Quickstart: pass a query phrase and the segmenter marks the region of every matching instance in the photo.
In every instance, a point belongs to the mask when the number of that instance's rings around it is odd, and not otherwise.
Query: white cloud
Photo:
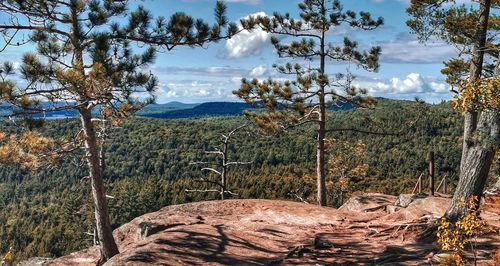
[[[423,77],[418,73],[411,73],[404,77],[395,77],[387,79],[374,79],[365,77],[355,81],[355,87],[368,89],[369,95],[380,97],[400,99],[413,99],[417,97],[429,102],[439,102],[442,100],[450,100],[452,95],[449,92],[449,85],[437,78]]]
[[[153,67],[152,69],[154,73],[160,76],[190,76],[209,77],[226,77],[243,76],[249,73],[250,69],[230,66],[203,67],[181,67],[167,66],[161,67]]]
[[[430,82],[429,84],[432,90],[437,93],[445,93],[450,91],[450,86],[448,84],[436,82]]]
[[[230,39],[226,41],[225,47],[226,53],[226,57],[231,58],[240,58],[260,54],[264,46],[270,42],[271,34],[266,32],[261,29],[255,29],[251,31],[244,30]],[[259,12],[249,16],[268,16],[263,12]],[[249,17],[245,17],[244,19]]]
[[[388,63],[406,63],[417,64],[421,63],[425,64],[434,63],[441,63],[444,61],[457,55],[456,49],[452,46],[441,41],[432,41],[424,44],[419,42],[414,36],[407,34],[403,34],[403,35],[394,40],[377,43],[382,49],[381,61]]]
[[[234,101],[234,96],[231,91],[238,87],[239,81],[237,83],[231,79],[213,80],[208,81],[204,80],[196,80],[178,80],[170,82],[167,84],[160,84],[160,88],[155,94],[157,103],[163,103],[175,100],[191,102],[223,101]]]
[[[411,73],[404,79],[402,79],[395,77],[390,80],[392,89],[397,92],[407,93],[408,92],[422,92],[427,84],[424,82],[420,74],[416,73]]]
[[[234,84],[235,83],[240,84],[243,78],[244,77],[232,77],[231,80]]]
[[[177,94],[175,91],[171,90],[168,90],[170,91],[166,92],[165,97],[168,98],[174,98],[178,95]]]
[[[255,77],[260,77],[268,73],[268,70],[266,66],[265,65],[261,65],[252,69],[249,74],[252,77],[257,78]]]

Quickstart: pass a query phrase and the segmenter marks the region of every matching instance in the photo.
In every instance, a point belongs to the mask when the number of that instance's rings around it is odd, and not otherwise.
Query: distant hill
[[[165,112],[152,112],[148,109],[140,112],[139,115],[145,117],[165,119],[171,119],[194,118],[212,116],[235,116],[242,115],[244,110],[256,110],[256,107],[243,102],[208,102],[200,104],[188,109],[184,109],[170,110],[164,108]],[[343,103],[330,107],[329,110],[337,111],[342,110],[348,110],[353,108],[353,105],[350,103]],[[160,111],[160,108],[156,109]],[[155,110],[154,108],[151,110]]]
[[[167,112],[179,110],[190,109],[195,107],[200,104],[188,104],[180,102],[175,101],[162,104],[151,104],[147,106],[137,114],[141,116],[146,116],[156,114],[162,114]],[[56,111],[37,114],[33,115],[34,118],[45,118],[49,119],[70,118],[74,118],[79,116],[78,111],[74,110],[63,110],[59,111]],[[12,112],[11,106],[5,103],[2,105],[0,105],[0,115],[7,115]],[[53,104],[46,103],[42,103],[42,107],[49,109],[53,107]],[[94,115],[98,116],[99,110],[98,108],[94,110]],[[56,106],[62,106],[66,103],[60,102],[62,103],[55,103]]]
[[[163,104],[150,104],[136,114],[139,116],[144,117],[164,119],[173,119],[194,118],[214,116],[235,116],[242,115],[244,110],[255,110],[256,107],[243,102],[213,102],[188,104],[180,102],[174,101]],[[45,118],[50,119],[71,118],[78,117],[79,113],[75,110],[63,110],[61,111],[49,112],[42,114],[37,114],[33,116],[36,118]],[[329,110],[337,111],[340,110],[348,110],[353,108],[353,105],[349,103],[344,103],[330,107]],[[0,115],[4,115],[9,113],[11,109],[7,106],[3,106],[3,109],[0,109]],[[95,108],[94,115],[98,116],[99,110]],[[44,104],[46,109],[50,108],[49,104]],[[59,106],[65,103],[55,104]]]
[[[67,118],[71,118],[76,117],[79,115],[78,111],[74,110],[59,110],[61,111],[56,111],[43,113],[35,114],[31,117],[36,118],[45,118],[50,119]],[[2,103],[0,106],[0,116],[6,116],[12,114],[13,110],[13,106],[7,103]],[[61,102],[51,103],[45,102],[41,104],[41,108],[47,109],[64,106],[68,103]]]
[[[152,118],[172,119],[189,118],[211,116],[222,116],[241,115],[244,110],[253,108],[252,106],[246,103],[228,102],[210,102],[197,105],[192,108],[188,109],[167,111],[160,113],[145,113],[139,115]]]
[[[148,106],[147,108],[152,107],[156,108],[157,107],[162,107],[174,109],[187,109],[192,108],[200,104],[201,103],[191,103],[191,104],[179,102],[180,101],[173,101],[163,104],[153,104]]]
[[[188,104],[176,101],[172,101],[174,102],[170,102],[163,104],[151,104],[147,106],[142,110],[138,112],[138,115],[143,116],[149,116],[155,114],[160,114],[172,111],[179,110],[190,109],[195,107],[199,105],[198,103],[192,104]]]

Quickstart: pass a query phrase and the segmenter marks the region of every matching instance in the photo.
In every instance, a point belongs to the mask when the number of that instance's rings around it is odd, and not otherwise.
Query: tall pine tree
[[[5,46],[24,46],[33,47],[35,51],[24,54],[19,71],[22,82],[4,79],[0,86],[2,100],[8,103],[13,111],[12,116],[27,116],[54,111],[75,110],[80,114],[81,130],[74,141],[85,150],[84,160],[87,162],[94,203],[97,232],[101,249],[101,263],[118,254],[118,249],[113,237],[109,219],[103,173],[102,130],[106,121],[115,118],[123,119],[145,104],[157,87],[157,79],[144,68],[152,63],[158,50],[172,50],[179,46],[202,46],[207,43],[231,36],[238,31],[236,25],[228,23],[225,14],[226,7],[221,1],[217,2],[215,12],[216,23],[211,26],[200,19],[195,19],[184,13],[175,13],[169,18],[159,17],[155,20],[151,13],[141,6],[134,11],[128,10],[129,0],[20,0],[10,1],[1,0],[0,10],[7,19],[0,26],[0,31],[5,41]],[[11,64],[5,63],[2,75],[14,73],[15,69]],[[94,110],[102,110],[103,120],[93,117]]]
[[[248,103],[255,104],[266,109],[265,112],[248,113],[261,128],[277,132],[293,127],[308,123],[316,123],[317,139],[316,165],[317,185],[317,201],[319,205],[326,206],[326,173],[325,140],[327,133],[331,132],[352,129],[327,128],[328,109],[333,106],[349,103],[359,106],[366,106],[374,104],[374,99],[370,97],[364,97],[367,91],[353,86],[354,75],[347,73],[338,73],[334,75],[327,75],[327,62],[342,62],[351,63],[368,71],[376,71],[379,67],[378,61],[381,49],[373,46],[368,52],[360,52],[358,43],[346,37],[342,39],[335,39],[335,29],[344,26],[354,29],[373,30],[383,24],[383,18],[373,20],[369,12],[356,12],[349,10],[344,10],[339,0],[305,0],[298,5],[300,19],[295,19],[289,14],[274,13],[272,17],[251,17],[242,21],[242,27],[249,29],[258,27],[274,35],[272,42],[277,52],[279,57],[301,60],[310,60],[310,64],[318,64],[314,66],[289,63],[283,66],[274,66],[281,75],[295,75],[295,80],[282,81],[270,79],[264,81],[244,79],[241,88],[233,93]],[[282,41],[291,39],[289,43],[283,44]]]

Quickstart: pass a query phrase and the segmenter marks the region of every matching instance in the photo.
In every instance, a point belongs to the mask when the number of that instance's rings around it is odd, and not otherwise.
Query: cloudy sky
[[[345,72],[348,68],[357,75],[357,84],[368,89],[372,95],[400,99],[411,99],[418,97],[430,102],[438,102],[452,97],[440,72],[443,62],[456,54],[454,48],[442,43],[421,44],[410,34],[405,22],[408,18],[405,12],[410,0],[343,0],[344,8],[356,11],[368,11],[375,17],[382,16],[385,20],[385,25],[374,31],[368,32],[352,30],[347,27],[341,27],[330,32],[328,40],[334,43],[341,42],[345,35],[359,42],[361,46],[366,48],[377,45],[382,47],[381,67],[378,73],[371,73],[357,70],[355,66],[331,61],[328,64],[328,73]],[[157,101],[161,103],[176,101],[191,103],[196,102],[221,101],[239,101],[230,93],[238,88],[242,77],[263,79],[277,74],[272,69],[273,64],[286,62],[275,54],[270,43],[270,35],[262,31],[242,32],[232,39],[202,48],[179,48],[171,52],[159,54],[156,62],[151,69],[160,79],[161,87],[157,94]],[[241,18],[253,14],[271,15],[274,11],[288,12],[296,17],[298,0],[226,0],[228,8],[228,18],[232,21],[237,21]],[[156,15],[168,16],[174,12],[181,11],[213,23],[213,11],[215,0],[145,0],[141,2]],[[15,57],[23,51],[18,49],[5,51],[7,57]]]

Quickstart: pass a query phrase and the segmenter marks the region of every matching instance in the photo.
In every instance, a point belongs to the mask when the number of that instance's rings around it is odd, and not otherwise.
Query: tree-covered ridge
[[[204,151],[219,146],[220,135],[244,123],[243,117],[211,117],[201,119],[167,120],[136,118],[126,122],[111,135],[106,148],[108,154],[105,174],[109,189],[108,194],[115,198],[109,200],[112,227],[117,227],[144,213],[151,212],[168,205],[195,201],[217,199],[217,194],[191,193],[183,191],[188,188],[198,188],[203,185],[193,179],[200,177],[199,168],[188,163],[205,157]],[[84,233],[92,231],[92,202],[84,168],[68,158],[60,167],[43,168],[33,174],[17,167],[0,167],[0,203],[3,210],[0,215],[0,252],[5,252],[11,244],[16,249],[18,258],[37,256],[58,256],[92,245],[92,238]],[[435,105],[426,105],[424,117],[410,102],[383,100],[376,109],[354,110],[331,113],[332,121],[339,125],[363,125],[366,114],[375,119],[385,119],[398,124],[421,117],[413,127],[401,134],[380,136],[348,132],[339,132],[333,136],[339,140],[361,140],[366,146],[366,155],[363,163],[370,165],[366,177],[352,179],[345,196],[368,191],[395,194],[411,191],[419,174],[426,169],[426,154],[431,149],[436,151],[437,177],[447,175],[456,183],[460,150],[460,116],[446,103]],[[290,132],[277,138],[258,138],[252,134],[241,133],[230,148],[232,159],[242,161],[254,161],[251,165],[241,167],[229,174],[229,185],[239,198],[296,199],[294,193],[305,199],[313,197],[316,193],[314,184],[310,184],[305,177],[314,173],[314,144],[309,140],[315,137],[313,127]],[[77,120],[68,122],[48,121],[43,130],[44,135],[72,134],[77,128]],[[1,131],[13,133],[17,129],[3,125]],[[328,205],[334,204],[333,198],[328,198]],[[331,151],[332,155],[343,151]]]

